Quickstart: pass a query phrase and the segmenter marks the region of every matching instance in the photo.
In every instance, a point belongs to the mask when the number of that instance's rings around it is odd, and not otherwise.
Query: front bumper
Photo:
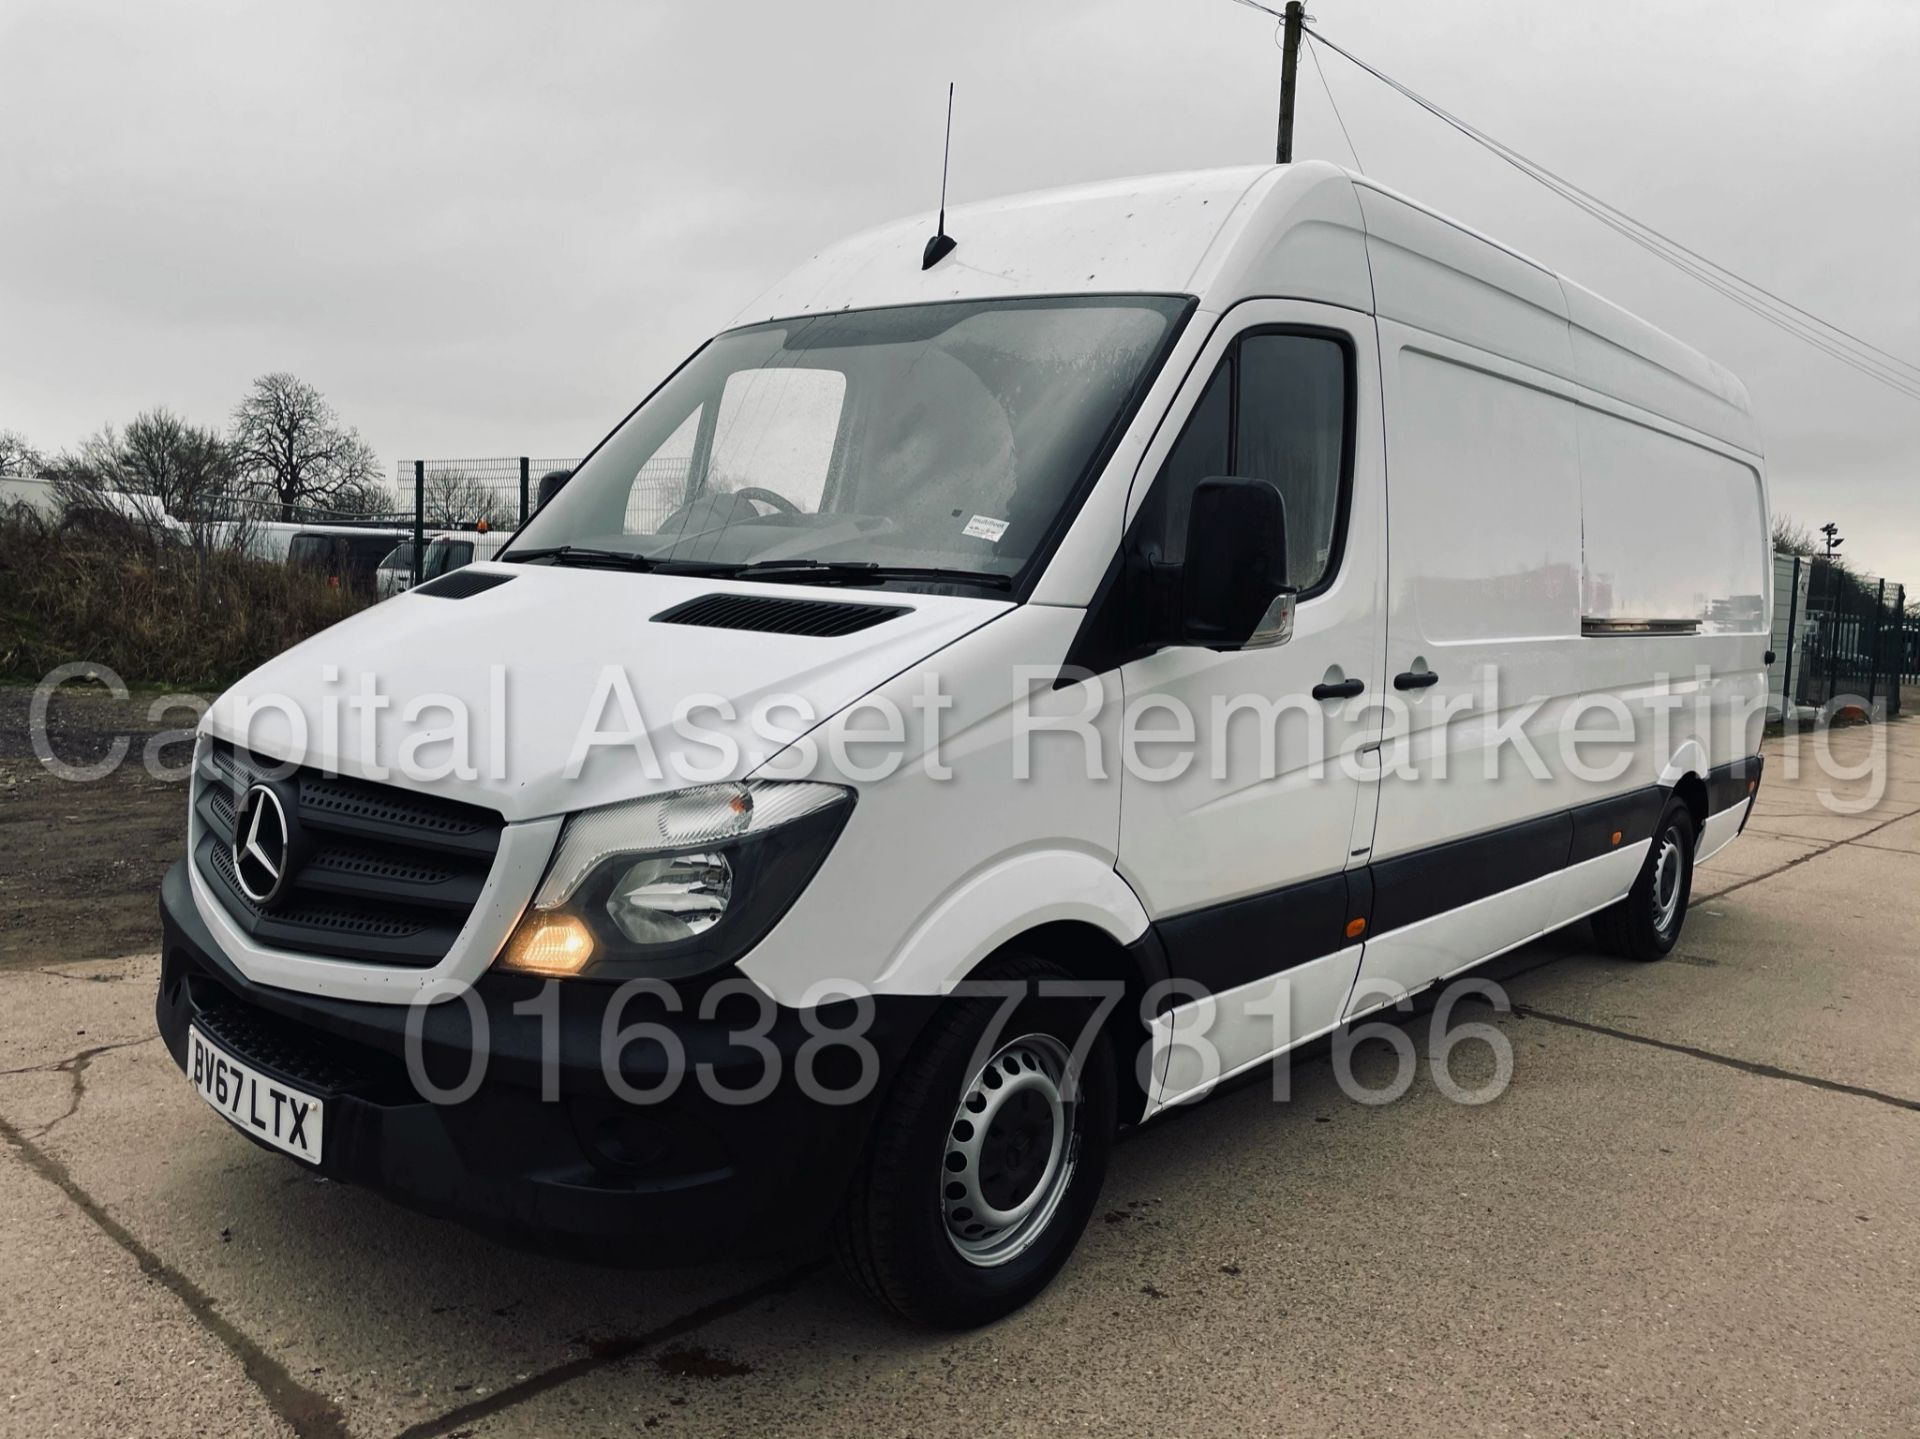
[[[880,996],[864,1033],[874,1056],[872,1083],[856,1084],[863,1061],[846,1045],[809,1039],[853,1023],[848,1013],[775,1008],[764,1041],[739,1036],[764,1022],[758,1004],[740,995],[714,1004],[702,1020],[700,998],[689,993],[678,1015],[648,1001],[633,1001],[621,1023],[663,1023],[672,1039],[636,1038],[618,1049],[618,1076],[637,1091],[663,1087],[664,1098],[638,1105],[618,1097],[601,1065],[603,1022],[616,987],[588,981],[559,981],[539,1012],[513,1012],[541,995],[539,980],[490,974],[472,989],[470,1002],[448,1001],[419,1009],[303,995],[250,982],[221,953],[195,910],[184,859],[170,870],[162,884],[163,962],[156,1006],[159,1029],[176,1063],[185,1069],[190,1022],[246,1063],[326,1102],[325,1143],[319,1171],[522,1247],[614,1264],[660,1266],[787,1247],[824,1229],[857,1162],[878,1102],[935,1001]],[[486,1035],[482,1079],[460,1103],[431,1103],[409,1077],[407,1025],[414,1014],[418,1064],[435,1087],[452,1091],[470,1076],[482,1016]],[[761,1098],[741,1103],[722,1094],[762,1085],[771,1061],[779,1078]],[[853,1103],[825,1102],[820,1089],[857,1091]],[[801,1060],[818,1081],[812,1096],[797,1082]],[[667,1086],[676,1043],[685,1060],[677,1083]]]

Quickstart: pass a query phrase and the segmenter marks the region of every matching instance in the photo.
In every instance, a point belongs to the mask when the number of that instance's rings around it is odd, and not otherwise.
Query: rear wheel
[[[1646,859],[1627,897],[1593,917],[1593,930],[1603,949],[1622,957],[1642,961],[1660,960],[1672,951],[1684,924],[1690,894],[1696,836],[1693,816],[1683,800],[1671,797],[1657,825]]]
[[[1063,969],[1033,957],[1009,960],[984,977],[1024,985],[1024,997],[1003,1017],[998,997],[955,1000],[935,1021],[876,1117],[872,1141],[835,1226],[836,1250],[849,1273],[883,1305],[916,1322],[953,1329],[984,1324],[1009,1313],[1039,1293],[1064,1264],[1088,1221],[1102,1185],[1115,1124],[1115,1079],[1110,1045],[1103,1035],[1086,1036],[1091,1002],[1038,995],[1040,981],[1071,979]]]

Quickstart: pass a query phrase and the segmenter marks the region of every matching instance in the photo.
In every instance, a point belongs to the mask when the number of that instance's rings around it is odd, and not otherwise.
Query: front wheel
[[[1104,1035],[1087,1033],[1090,1003],[1040,995],[1041,982],[1071,977],[1047,961],[1022,957],[999,966],[988,978],[1021,986],[1022,999],[1004,1014],[999,998],[960,998],[937,1017],[877,1116],[871,1143],[835,1226],[836,1247],[847,1272],[884,1306],[913,1321],[946,1328],[972,1327],[1002,1317],[1037,1295],[1065,1263],[1092,1213],[1105,1173],[1115,1125],[1115,1080],[1111,1048]]]
[[[1696,835],[1693,817],[1683,800],[1670,798],[1657,826],[1646,859],[1627,897],[1593,917],[1593,930],[1603,949],[1618,956],[1645,962],[1664,958],[1676,944],[1683,925],[1690,896]]]

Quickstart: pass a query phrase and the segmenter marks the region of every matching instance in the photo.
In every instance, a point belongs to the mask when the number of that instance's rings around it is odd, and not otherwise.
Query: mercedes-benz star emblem
[[[250,900],[262,906],[269,905],[280,893],[288,870],[289,830],[286,814],[278,795],[265,784],[255,784],[245,795],[237,815],[232,854],[238,885]]]

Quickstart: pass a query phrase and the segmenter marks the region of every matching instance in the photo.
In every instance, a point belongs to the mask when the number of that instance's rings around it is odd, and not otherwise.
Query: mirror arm
[[[1124,559],[1126,605],[1125,630],[1130,642],[1127,647],[1131,657],[1140,657],[1180,643],[1182,634],[1181,600],[1184,566],[1161,560],[1155,551],[1129,548]]]

